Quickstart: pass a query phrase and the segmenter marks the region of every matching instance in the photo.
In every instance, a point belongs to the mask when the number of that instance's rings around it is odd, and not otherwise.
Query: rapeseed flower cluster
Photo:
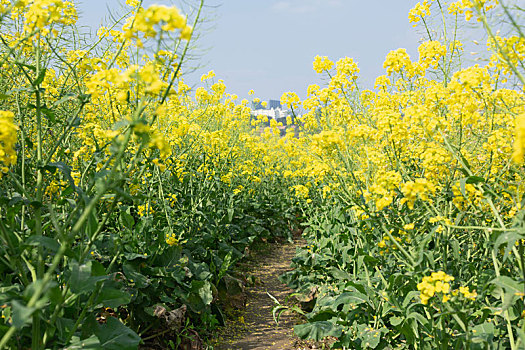
[[[475,291],[470,291],[468,286],[460,286],[458,290],[453,292],[453,294],[457,295],[458,293],[458,292],[466,299],[475,300],[477,297],[477,292]]]
[[[420,297],[422,304],[426,305],[431,298],[437,294],[441,297],[443,302],[449,301],[449,295],[451,288],[449,282],[453,281],[455,277],[448,275],[442,271],[434,272],[429,276],[423,277],[422,281],[417,286],[417,288],[420,292]]]
[[[415,27],[419,21],[430,15],[430,2],[427,0],[422,1],[424,2],[418,2],[415,6],[415,7],[410,10],[408,15],[409,21],[409,22],[414,23],[413,26]]]
[[[420,292],[420,297],[422,304],[427,305],[430,299],[436,296],[440,296],[443,303],[444,303],[450,300],[451,296],[455,297],[461,295],[464,299],[473,300],[477,299],[477,293],[475,290],[471,292],[469,286],[461,286],[456,290],[451,290],[450,282],[454,280],[454,277],[448,275],[442,271],[434,272],[429,276],[423,277],[422,281],[417,286],[417,288]]]
[[[429,195],[433,195],[436,191],[436,186],[424,178],[419,178],[414,181],[409,181],[402,185],[401,191],[405,197],[400,201],[401,204],[406,203],[410,209],[414,208],[415,201],[419,198],[424,201],[430,201]]]
[[[179,242],[179,240],[176,235],[172,233],[170,236],[170,234],[166,234],[166,242],[169,246],[173,246],[178,244]]]
[[[186,17],[182,15],[176,7],[170,7],[163,5],[151,5],[146,9],[142,8],[138,8],[137,13],[133,16],[128,18],[127,21],[123,27],[124,37],[127,39],[136,39],[139,47],[142,46],[141,37],[148,38],[154,38],[158,35],[160,31],[170,32],[171,31],[180,30],[180,35],[181,39],[187,40],[191,37],[192,27],[187,25]]]
[[[282,96],[280,101],[282,105],[288,106],[289,107],[293,109],[297,109],[300,105],[300,99],[296,93],[292,92],[284,92]]]
[[[525,155],[525,112],[516,118],[515,136],[514,145],[514,150],[512,154],[512,158],[515,163],[519,164],[523,163]]]
[[[313,64],[313,68],[317,73],[321,73],[325,71],[330,71],[334,65],[334,63],[326,56],[322,56],[317,55],[314,60]]]
[[[9,111],[0,111],[0,179],[2,176],[2,174],[7,173],[9,166],[16,164],[17,157],[15,149],[15,145],[17,141],[17,133],[18,127],[14,123],[14,114]]]
[[[404,70],[409,71],[412,69],[412,63],[410,57],[406,51],[406,49],[401,48],[388,53],[385,60],[383,64],[383,68],[385,68],[389,76],[395,73],[400,73]]]
[[[430,66],[434,68],[438,65],[439,61],[447,54],[447,46],[442,44],[438,41],[427,41],[423,43],[418,47],[419,55],[419,60],[420,64],[422,64],[425,69]]]
[[[512,35],[507,37],[502,37],[497,35],[492,38],[488,38],[487,43],[488,49],[493,52],[490,59],[490,66],[502,70],[504,74],[511,75],[512,73],[511,65],[518,67],[525,59],[525,38],[516,35]]]
[[[150,203],[146,203],[146,204],[137,206],[137,212],[140,217],[153,215],[155,212],[155,211]]]
[[[41,35],[45,36],[49,31],[49,27],[56,24],[65,25],[73,25],[78,19],[76,10],[73,2],[69,1],[55,0],[21,0],[16,5],[17,11],[13,11],[12,14],[16,16],[19,12],[24,14],[24,28],[25,32],[29,33],[39,29]],[[51,31],[56,35],[56,29]]]
[[[295,195],[296,197],[302,199],[307,199],[309,195],[309,188],[303,185],[296,185],[291,188],[293,191],[294,189]]]

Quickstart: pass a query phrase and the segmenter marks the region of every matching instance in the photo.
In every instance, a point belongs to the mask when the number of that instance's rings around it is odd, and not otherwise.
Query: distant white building
[[[251,113],[255,116],[263,115],[273,119],[287,118],[285,117],[291,114],[289,110],[284,110],[280,108],[272,108],[268,109],[252,109]]]

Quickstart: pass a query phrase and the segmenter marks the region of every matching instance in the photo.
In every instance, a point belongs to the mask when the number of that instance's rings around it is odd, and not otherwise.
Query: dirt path
[[[256,350],[271,349],[296,349],[297,338],[293,336],[293,326],[295,322],[292,316],[286,313],[282,314],[278,327],[274,322],[272,311],[274,304],[273,300],[268,296],[267,291],[281,303],[285,303],[285,299],[292,291],[279,281],[278,276],[291,269],[290,264],[295,252],[296,244],[288,243],[284,244],[274,244],[266,251],[260,253],[246,265],[247,274],[255,279],[254,285],[247,287],[247,297],[246,310],[239,315],[236,320],[229,321],[217,339],[218,344],[214,349],[225,350],[252,349]]]

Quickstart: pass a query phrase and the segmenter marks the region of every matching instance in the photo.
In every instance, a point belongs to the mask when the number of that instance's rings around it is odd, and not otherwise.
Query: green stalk
[[[521,82],[525,86],[525,78],[517,68],[512,63],[509,56],[507,54],[499,44],[496,40],[491,28],[487,21],[485,14],[481,13],[481,11],[477,6],[476,8],[479,16],[478,17],[481,21],[485,30],[489,36],[492,40],[497,50],[497,52],[501,54],[506,64],[512,71]]]
[[[43,166],[42,162],[43,158],[42,151],[43,146],[42,131],[42,120],[40,84],[36,85],[36,86],[32,84],[35,90],[36,106],[37,147],[37,164],[36,199],[38,206],[35,211],[35,232],[36,236],[43,236],[42,223],[42,212],[43,186]],[[41,349],[40,315],[38,311],[36,311],[33,316],[32,331],[32,349]],[[43,277],[44,270],[43,249],[41,245],[37,249],[37,255],[34,259],[37,261],[36,272],[36,278],[35,282]],[[40,47],[41,41],[40,34],[36,36],[37,40],[36,55],[36,77],[39,77],[41,73],[41,54]]]
[[[69,242],[63,242],[53,259],[51,264],[47,271],[42,278],[40,283],[35,286],[35,290],[27,305],[27,308],[32,308],[39,302],[43,292],[48,285],[52,280],[56,269],[64,256],[69,246]],[[71,230],[69,238],[74,238],[81,230],[99,201],[108,189],[109,184],[105,183],[92,200],[88,204],[78,220]],[[131,130],[128,130],[126,137],[120,149],[116,159],[119,164],[123,157],[131,136]],[[4,335],[0,341],[0,349],[2,349],[8,342],[16,330],[13,326]],[[110,179],[114,176],[116,169],[114,168],[110,175]]]

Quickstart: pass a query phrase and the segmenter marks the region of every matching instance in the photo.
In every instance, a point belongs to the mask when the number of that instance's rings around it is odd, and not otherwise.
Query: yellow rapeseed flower
[[[513,161],[518,164],[520,164],[524,161],[525,153],[525,112],[516,118],[515,136],[514,143],[514,150],[512,156]]]
[[[2,173],[6,173],[8,171],[8,167],[15,164],[17,159],[16,153],[14,147],[17,140],[17,133],[18,127],[14,123],[14,114],[9,111],[0,111],[0,178],[2,177]]]

